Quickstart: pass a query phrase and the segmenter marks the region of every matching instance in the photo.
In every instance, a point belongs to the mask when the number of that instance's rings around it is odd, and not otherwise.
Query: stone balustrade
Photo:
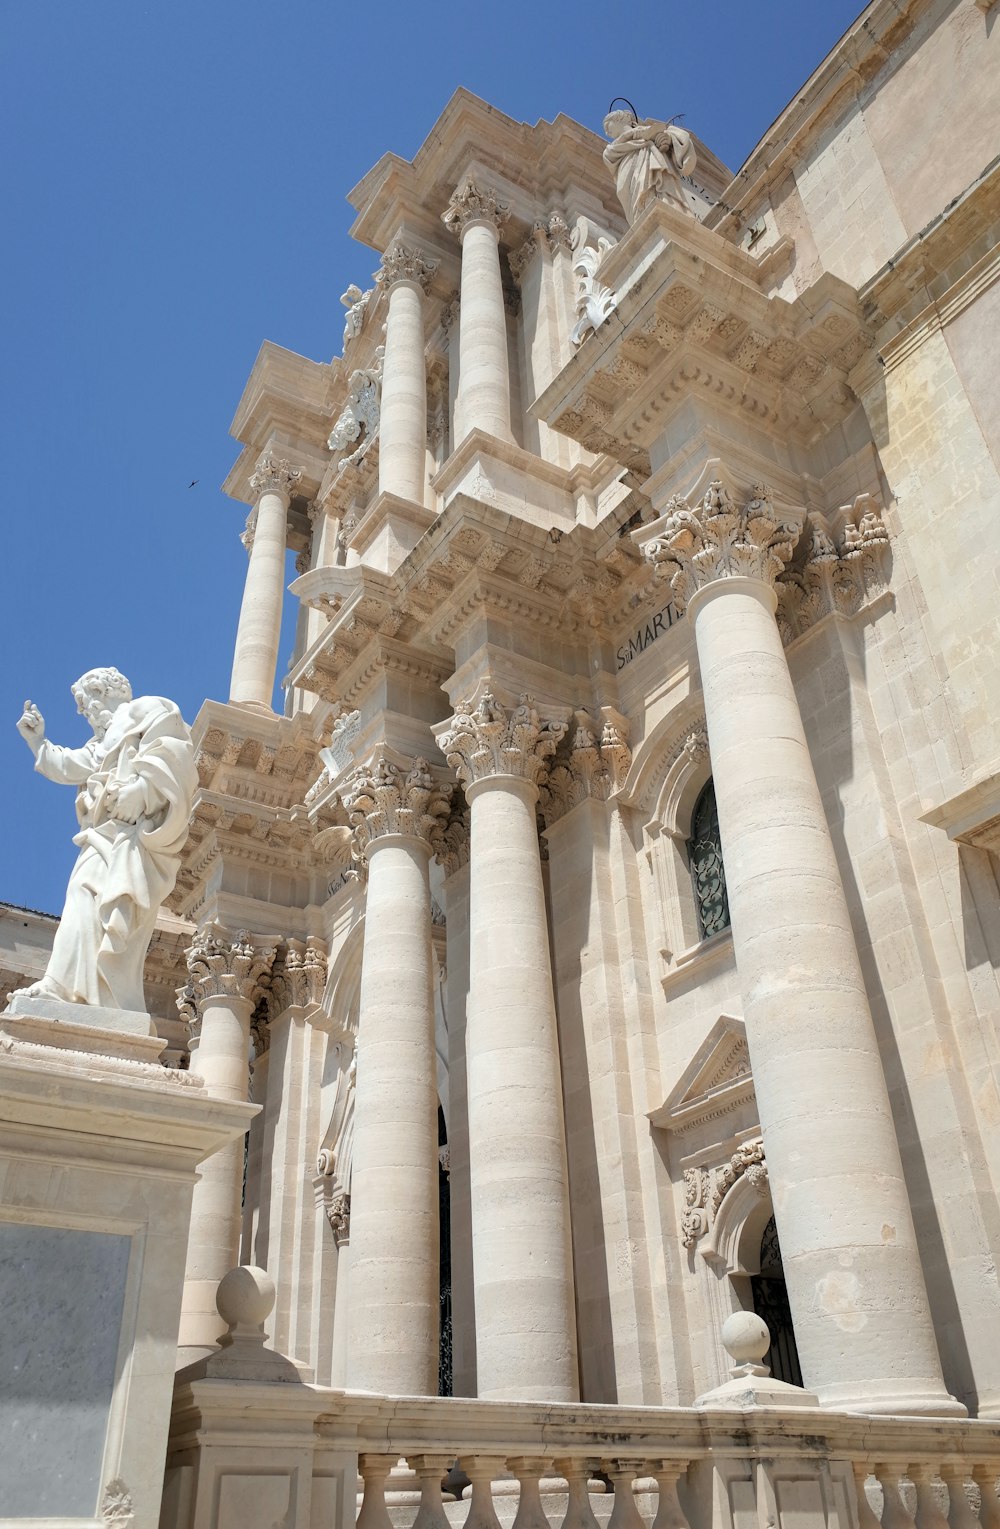
[[[839,1414],[804,1406],[655,1408],[378,1397],[296,1384],[226,1385],[220,1377],[178,1384],[168,1455],[168,1487],[162,1529],[244,1529],[247,1511],[264,1480],[289,1529],[349,1529],[356,1521],[360,1529],[495,1529],[512,1524],[522,1529],[743,1529],[767,1525],[777,1529],[903,1529],[1000,1529],[1000,1425],[978,1421]]]

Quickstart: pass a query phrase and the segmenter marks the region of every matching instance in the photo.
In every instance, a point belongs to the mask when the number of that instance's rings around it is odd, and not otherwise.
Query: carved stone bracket
[[[439,784],[432,775],[426,760],[417,759],[408,767],[397,762],[381,746],[372,761],[358,768],[345,782],[339,794],[354,830],[357,850],[363,855],[379,837],[398,834],[422,839],[436,855],[444,846],[444,834],[453,787]]]
[[[756,484],[747,503],[737,507],[722,481],[712,481],[701,503],[693,508],[680,496],[670,500],[663,535],[648,543],[644,550],[658,576],[669,579],[675,605],[683,610],[696,591],[722,578],[740,576],[754,578],[773,585],[790,559],[804,519],[804,511],[777,508],[766,485]]]
[[[576,304],[577,321],[571,333],[571,344],[579,346],[587,334],[596,331],[615,309],[617,304],[614,292],[599,280],[600,265],[610,245],[606,239],[601,239],[597,248],[585,247],[579,250],[573,263],[573,272],[577,279]]]
[[[693,1248],[701,1237],[707,1233],[715,1220],[725,1196],[738,1180],[744,1176],[762,1198],[769,1194],[769,1182],[762,1138],[754,1138],[740,1144],[727,1162],[717,1167],[700,1166],[684,1169],[685,1208],[681,1222],[681,1238],[685,1247]]]
[[[453,193],[446,210],[442,215],[442,221],[449,231],[460,238],[471,223],[484,221],[492,223],[498,232],[510,215],[510,209],[499,201],[496,191],[491,188],[481,188],[470,178]]]
[[[193,1010],[199,1014],[204,1000],[213,997],[229,997],[241,999],[256,1005],[270,984],[272,967],[277,947],[257,948],[248,932],[240,931],[234,938],[223,930],[207,927],[198,931],[186,955],[189,981],[179,992],[178,1005],[182,1017],[188,1018]]]
[[[287,460],[275,457],[271,451],[266,451],[257,462],[255,470],[250,479],[250,487],[257,499],[265,493],[279,493],[288,500],[295,486],[301,479],[301,471],[293,467]]]
[[[415,248],[396,239],[381,257],[380,267],[374,278],[377,284],[387,290],[399,281],[406,280],[416,282],[426,292],[440,261],[426,258]]]
[[[601,721],[579,712],[569,748],[556,754],[540,792],[540,806],[545,825],[549,826],[584,800],[591,798],[605,801],[623,786],[631,760],[631,751],[627,743],[628,721],[608,708],[603,708]]]
[[[538,784],[545,774],[547,761],[554,753],[567,728],[567,722],[541,719],[531,696],[522,695],[518,706],[509,710],[487,690],[476,703],[470,701],[458,706],[454,716],[434,729],[439,745],[463,786],[496,775],[509,775]]]

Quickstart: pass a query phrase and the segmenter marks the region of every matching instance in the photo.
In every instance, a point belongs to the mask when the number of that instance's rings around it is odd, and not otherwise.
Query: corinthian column
[[[944,1387],[888,1094],[843,886],[774,612],[776,579],[788,560],[802,523],[802,512],[779,510],[762,485],[739,507],[717,480],[696,507],[673,499],[662,536],[646,548],[659,573],[670,577],[674,601],[694,622],[740,988],[779,1237],[805,1383],[828,1405],[869,1411],[938,1412],[960,1410]]]
[[[495,191],[483,190],[470,180],[454,193],[442,221],[461,240],[462,251],[460,327],[460,380],[456,408],[455,440],[457,445],[476,427],[503,440],[512,441],[506,318],[499,257],[499,230],[509,216],[509,209],[498,201]]]
[[[250,1026],[254,1010],[268,983],[276,949],[258,950],[244,931],[233,938],[222,931],[207,929],[198,932],[187,954],[189,983],[179,996],[181,1006],[196,1014],[196,1045],[192,1046],[191,1071],[202,1078],[210,1092],[222,1098],[246,1101],[248,1096]],[[238,1140],[203,1163],[194,1190],[179,1341],[182,1364],[213,1350],[226,1325],[217,1312],[215,1300],[219,1280],[239,1262],[245,1142]]]
[[[382,382],[379,469],[379,489],[423,505],[426,461],[427,392],[424,344],[423,297],[438,262],[425,260],[418,251],[396,240],[384,254],[376,280],[389,294]]]
[[[437,1100],[429,860],[442,841],[450,791],[437,785],[423,759],[409,765],[381,749],[373,762],[358,769],[340,792],[368,867],[355,1096],[351,1199],[350,1318],[347,1370],[350,1387],[398,1395],[436,1395],[439,1357],[439,1238]]]
[[[235,648],[230,691],[231,702],[268,710],[272,709],[284,595],[287,516],[292,489],[301,477],[300,472],[268,451],[261,458],[249,483],[257,498],[244,537],[249,559]]]
[[[487,693],[435,729],[439,744],[464,787],[471,809],[469,998],[465,1025],[478,1388],[480,1398],[570,1401],[578,1399],[574,1297],[562,1089],[547,924],[536,821],[539,780],[567,725],[542,721],[527,697],[510,712]]]

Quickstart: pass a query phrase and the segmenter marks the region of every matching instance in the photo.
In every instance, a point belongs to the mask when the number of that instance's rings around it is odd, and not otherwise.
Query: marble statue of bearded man
[[[68,884],[65,905],[44,977],[21,994],[134,1011],[144,1011],[143,969],[159,906],[174,888],[198,776],[190,732],[174,703],[154,696],[133,699],[129,682],[113,667],[86,672],[71,688],[78,708],[92,726],[94,736],[79,749],[59,747],[44,737],[44,722],[37,708],[29,701],[17,726],[36,758],[35,768],[49,780],[77,786],[78,857]]]
[[[685,197],[681,177],[692,173],[698,159],[690,134],[682,129],[656,120],[638,121],[629,110],[617,110],[609,113],[604,122],[604,131],[611,140],[603,154],[604,161],[616,176],[616,189],[630,227],[635,224],[650,202],[657,200],[665,201],[690,214],[692,210]]]

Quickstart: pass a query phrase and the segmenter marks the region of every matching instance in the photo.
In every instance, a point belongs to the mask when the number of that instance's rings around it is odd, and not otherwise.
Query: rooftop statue
[[[634,225],[650,203],[655,200],[664,201],[690,214],[692,210],[685,197],[681,177],[692,173],[698,159],[690,136],[685,130],[661,121],[649,119],[640,122],[631,110],[619,109],[608,112],[603,124],[605,133],[612,140],[604,151],[603,160],[615,174],[617,191],[629,225]]]
[[[45,975],[20,995],[144,1012],[143,967],[159,907],[174,888],[198,777],[191,734],[174,702],[156,696],[133,699],[130,684],[114,667],[88,671],[71,688],[78,708],[93,728],[93,737],[78,749],[59,747],[45,738],[43,717],[33,703],[27,701],[17,728],[35,756],[35,768],[49,780],[77,786],[78,857],[69,881],[64,908]]]

